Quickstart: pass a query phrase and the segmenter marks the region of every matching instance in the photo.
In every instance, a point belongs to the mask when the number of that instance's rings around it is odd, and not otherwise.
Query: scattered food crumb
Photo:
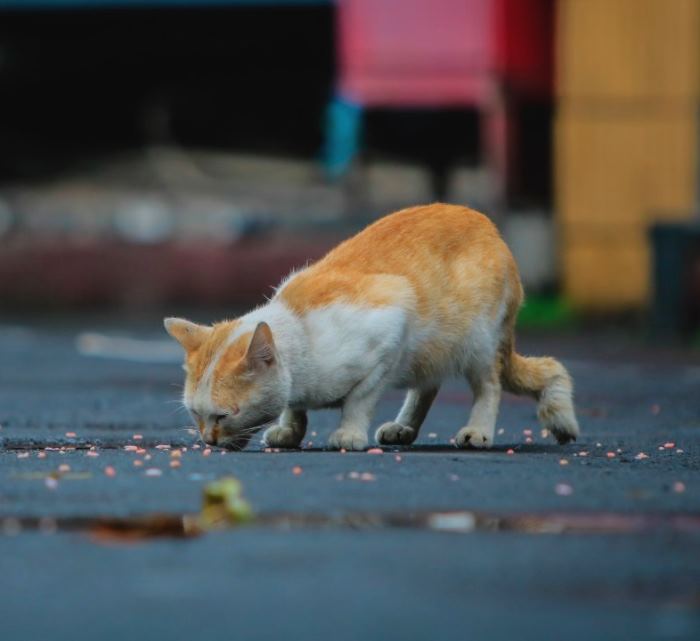
[[[178,460],[171,460],[170,463],[170,467],[173,468],[177,468],[181,466],[181,462]]]
[[[206,448],[202,451],[202,455],[204,456],[208,456],[211,454],[212,450],[210,448]]]
[[[194,449],[200,449],[201,447],[201,445],[197,443],[196,443],[191,446],[193,450]]]
[[[76,432],[66,432],[65,435],[68,438],[76,438],[77,436]]]
[[[560,459],[559,462],[560,465],[564,466],[569,464],[569,461],[566,459]]]
[[[428,438],[434,439],[438,437],[437,433],[433,432],[431,432],[427,434]]]
[[[523,432],[524,435],[527,436],[532,436],[532,430],[530,429],[524,429]]]
[[[60,466],[59,464],[58,471],[61,473],[66,473],[70,472],[71,468],[70,465],[66,464],[61,464]]]
[[[146,454],[147,450],[144,448],[137,448],[136,451],[137,454],[142,455]]]
[[[366,453],[369,454],[382,454],[384,453],[382,449],[380,448],[369,448]]]
[[[100,456],[99,452],[92,450],[90,450],[86,452],[86,456],[91,457],[98,457]]]
[[[525,440],[526,444],[527,442],[528,444],[533,442],[533,439],[529,436],[527,436]]]
[[[47,455],[46,452],[45,452],[42,451],[37,454],[37,457],[41,459],[46,458]]]
[[[302,470],[301,466],[294,466],[292,469],[292,473],[296,476],[297,476],[301,475],[303,470]]]
[[[607,458],[614,458],[616,457],[616,453],[610,451],[606,453]]]
[[[146,454],[144,457],[145,462],[146,461],[151,460],[152,456],[150,454]]]
[[[679,448],[677,450],[676,448],[676,453],[679,454],[683,454],[684,452],[684,450]]]
[[[596,443],[596,447],[600,448],[601,446],[602,448],[602,443],[598,442]]]
[[[542,429],[540,432],[541,437],[544,439],[548,438],[549,436],[549,430],[545,429]]]
[[[449,443],[452,445],[455,445],[456,443],[456,439],[453,437],[449,439]]]
[[[455,474],[450,474],[449,477],[451,481],[457,481],[459,480],[459,476]]]
[[[400,462],[402,461],[402,457],[398,454],[394,457],[396,462]]]
[[[504,428],[500,428],[497,430],[497,434],[500,435],[504,434],[505,431]]]
[[[166,450],[170,449],[171,446],[168,444],[159,444],[155,446],[156,448],[157,449],[162,450]]]
[[[365,472],[360,475],[360,480],[363,481],[374,481],[376,480],[376,476],[374,474],[367,472]]]
[[[172,458],[181,458],[182,456],[182,452],[179,450],[174,450],[170,452],[171,459]]]
[[[122,448],[126,451],[137,451],[139,448],[137,446],[133,445],[127,445]]]
[[[55,490],[58,486],[58,482],[56,478],[51,477],[47,477],[45,480],[45,484],[48,489]]]
[[[116,471],[114,467],[110,466],[106,466],[104,470],[105,475],[109,477],[113,477],[116,475]]]
[[[162,475],[162,470],[161,470],[157,468],[147,468],[144,473],[146,476],[153,477],[157,477]]]
[[[679,481],[678,481],[673,484],[673,491],[676,493],[681,493],[685,492],[686,487],[684,483]]]
[[[30,454],[28,453],[30,452],[21,452],[17,454],[17,458],[20,459],[28,458]]]
[[[508,455],[513,455],[515,453],[513,449],[511,448],[506,451],[507,456]]]
[[[660,412],[661,408],[659,404],[652,404],[650,410],[653,416],[654,415],[658,415]]]
[[[586,451],[581,451],[577,454],[581,457],[585,457],[588,456],[588,452]]]
[[[573,494],[573,488],[571,485],[564,483],[560,483],[555,486],[555,491],[557,495],[564,496],[568,496]]]
[[[675,443],[673,442],[667,442],[662,446],[666,449],[671,449],[675,448]]]
[[[355,471],[351,471],[348,476],[352,479],[357,479],[361,476],[360,475],[359,473]]]
[[[344,448],[341,448],[340,451],[341,454],[344,454],[348,451]]]
[[[138,441],[139,441],[143,439],[143,435],[139,434],[133,434],[132,439]]]
[[[642,452],[640,452],[634,457],[636,461],[637,460],[643,460],[649,458],[649,457],[646,453]]]
[[[137,459],[133,461],[133,465],[137,467],[139,467],[143,466],[143,461],[139,459]]]

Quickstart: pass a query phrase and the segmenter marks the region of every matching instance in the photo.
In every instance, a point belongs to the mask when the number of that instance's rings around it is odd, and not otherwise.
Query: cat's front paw
[[[410,427],[394,422],[387,422],[380,426],[375,433],[375,439],[379,444],[388,445],[407,445],[413,443],[417,436],[416,430]]]
[[[265,445],[276,448],[293,449],[299,448],[303,437],[300,433],[287,426],[273,425],[264,432],[263,437],[263,441]]]
[[[493,443],[493,436],[485,431],[478,428],[468,426],[459,430],[455,438],[455,443],[458,448],[471,448],[486,449],[491,447]]]
[[[367,434],[359,431],[354,431],[346,429],[338,429],[329,436],[328,446],[332,449],[340,449],[360,451],[366,449],[368,442]]]

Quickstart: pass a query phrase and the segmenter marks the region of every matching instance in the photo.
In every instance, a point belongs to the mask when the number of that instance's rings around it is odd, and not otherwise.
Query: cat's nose
[[[216,446],[218,442],[219,434],[219,428],[215,426],[203,434],[203,438],[204,442],[208,445],[212,445]]]

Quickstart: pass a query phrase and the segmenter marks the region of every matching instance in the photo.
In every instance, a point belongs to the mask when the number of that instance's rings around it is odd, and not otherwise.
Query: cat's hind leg
[[[301,410],[293,410],[286,408],[280,417],[278,423],[272,426],[265,431],[263,435],[263,441],[267,446],[279,448],[295,449],[299,447],[306,433],[307,421],[307,416],[305,411]]]
[[[438,386],[424,389],[417,388],[408,390],[402,407],[394,422],[386,422],[378,428],[375,434],[375,438],[378,443],[385,445],[407,445],[414,442],[430,408],[438,392]]]
[[[468,424],[459,430],[455,438],[455,444],[459,447],[487,448],[492,447],[501,394],[501,386],[498,362],[495,358],[491,365],[469,370],[467,376],[474,395],[474,401]]]

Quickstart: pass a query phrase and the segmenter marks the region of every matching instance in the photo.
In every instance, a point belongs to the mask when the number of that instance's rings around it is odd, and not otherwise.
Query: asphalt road
[[[99,320],[20,322],[0,326],[0,627],[2,639],[277,639],[281,637],[320,639],[700,639],[700,357],[697,352],[642,346],[620,334],[524,338],[522,351],[559,355],[575,377],[582,439],[564,447],[540,435],[531,401],[505,396],[495,448],[488,452],[457,451],[448,441],[467,418],[469,396],[464,385],[450,382],[441,393],[415,448],[387,448],[383,454],[323,452],[324,439],[338,421],[335,411],[315,413],[304,451],[265,453],[257,443],[244,453],[203,453],[176,403],[183,374],[167,348],[153,343],[116,345],[117,354],[133,353],[130,360],[111,357],[109,345],[102,353],[83,337],[78,350],[75,337],[87,330],[146,339],[162,337],[157,325]],[[236,475],[261,522],[192,539],[150,538],[133,542],[95,537],[95,531],[68,528],[74,517],[113,517],[197,513],[204,484],[226,475]],[[396,527],[388,516],[452,512],[475,514],[473,526],[446,532],[419,519],[408,527]],[[401,400],[394,392],[382,401],[376,423],[392,418]],[[273,519],[282,512],[294,516],[296,525],[289,529]],[[586,521],[572,532],[555,525],[576,523]],[[142,447],[145,452],[125,451],[127,445]]]

